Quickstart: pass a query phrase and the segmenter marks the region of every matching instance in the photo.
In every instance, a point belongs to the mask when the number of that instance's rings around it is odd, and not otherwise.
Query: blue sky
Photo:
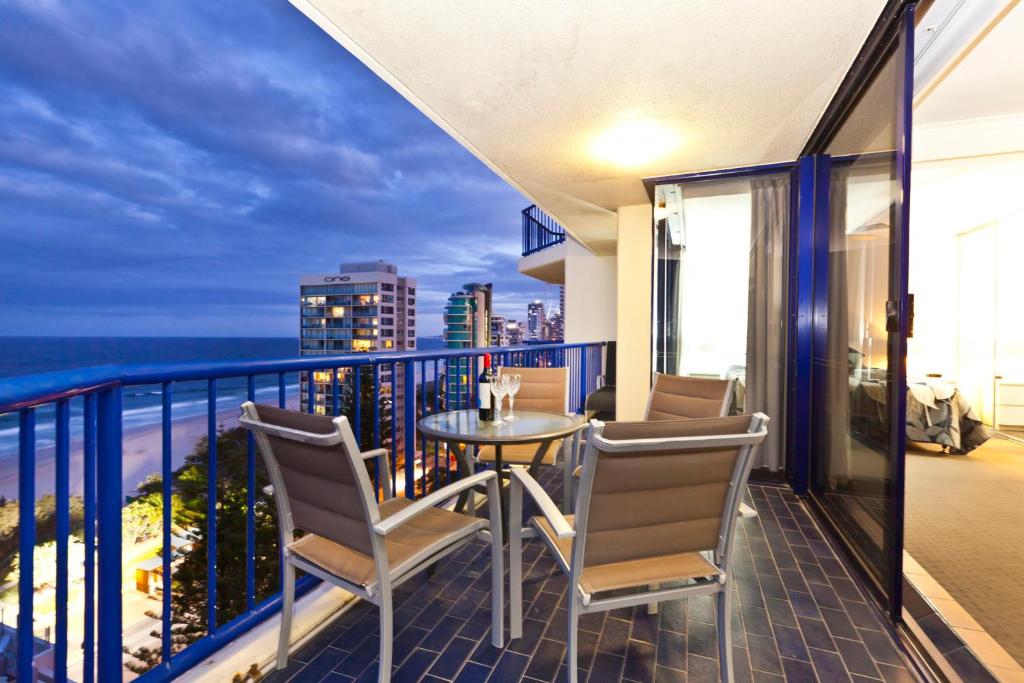
[[[300,274],[334,271],[340,261],[386,259],[419,281],[420,334],[440,333],[440,309],[448,293],[469,281],[494,281],[497,312],[523,319],[528,300],[558,301],[555,290],[516,273],[524,199],[283,0],[185,1],[147,0],[0,0],[0,334],[66,335],[292,336],[297,330],[297,282]]]

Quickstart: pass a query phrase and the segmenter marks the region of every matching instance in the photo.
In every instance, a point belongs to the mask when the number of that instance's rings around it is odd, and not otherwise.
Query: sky
[[[523,320],[528,300],[557,303],[556,289],[518,274],[521,210],[529,203],[284,0],[183,1],[149,0],[0,0],[0,335],[183,336],[296,336],[299,275],[335,272],[340,262],[381,259],[397,264],[400,274],[417,278],[419,334],[440,334],[443,301],[466,282],[494,282],[495,312]]]

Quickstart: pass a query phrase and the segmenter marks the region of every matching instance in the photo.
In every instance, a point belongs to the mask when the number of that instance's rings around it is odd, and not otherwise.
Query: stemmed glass
[[[492,424],[499,424],[503,423],[501,413],[503,398],[507,393],[507,383],[503,382],[506,376],[500,376],[492,379],[489,385],[490,391],[495,400]]]
[[[507,419],[511,421],[515,419],[514,414],[514,398],[520,387],[521,379],[521,374],[503,375],[503,379],[507,378],[508,380],[507,392],[509,397],[510,405],[510,410]]]

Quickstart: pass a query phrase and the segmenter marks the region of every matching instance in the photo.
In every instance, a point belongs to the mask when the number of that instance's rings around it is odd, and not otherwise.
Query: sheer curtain
[[[785,378],[787,321],[786,300],[788,270],[787,265],[787,241],[790,210],[790,186],[788,177],[774,177],[751,181],[752,202],[749,262],[747,344],[744,408],[746,412],[762,411],[773,420],[767,438],[760,451],[755,466],[776,470],[783,468],[785,457],[785,413],[786,383]]]

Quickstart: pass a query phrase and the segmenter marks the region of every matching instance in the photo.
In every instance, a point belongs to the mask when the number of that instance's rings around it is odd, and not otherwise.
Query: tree
[[[173,489],[179,504],[174,511],[174,523],[189,533],[192,543],[177,564],[172,578],[172,626],[170,635],[172,652],[178,652],[206,634],[208,589],[207,578],[208,521],[207,516],[209,457],[208,439],[201,438],[175,474]],[[225,623],[246,611],[246,538],[248,435],[242,427],[220,431],[217,435],[217,478],[216,485],[217,509],[216,566],[217,624]],[[277,591],[279,571],[277,511],[273,502],[262,490],[269,482],[261,462],[257,457],[255,521],[255,597],[258,602]],[[142,648],[132,651],[125,649],[137,662],[126,661],[126,667],[141,674],[160,662],[160,648]],[[153,636],[159,638],[161,633],[154,631]]]
[[[19,510],[19,501],[0,497],[0,583],[6,583],[9,579],[18,550]],[[37,499],[34,512],[36,524],[36,534],[37,544],[43,544],[56,539],[56,497],[52,494],[46,494]],[[69,500],[70,528],[75,536],[80,536],[84,525],[84,505],[81,496],[71,496]]]
[[[58,579],[56,572],[57,564],[56,560],[57,552],[56,541],[49,541],[35,546],[33,561],[33,585],[36,590],[49,587],[56,587]],[[68,583],[72,584],[82,579],[84,575],[85,547],[81,540],[73,536],[68,536]],[[19,577],[20,556],[16,553],[11,562],[10,581],[17,581]]]

